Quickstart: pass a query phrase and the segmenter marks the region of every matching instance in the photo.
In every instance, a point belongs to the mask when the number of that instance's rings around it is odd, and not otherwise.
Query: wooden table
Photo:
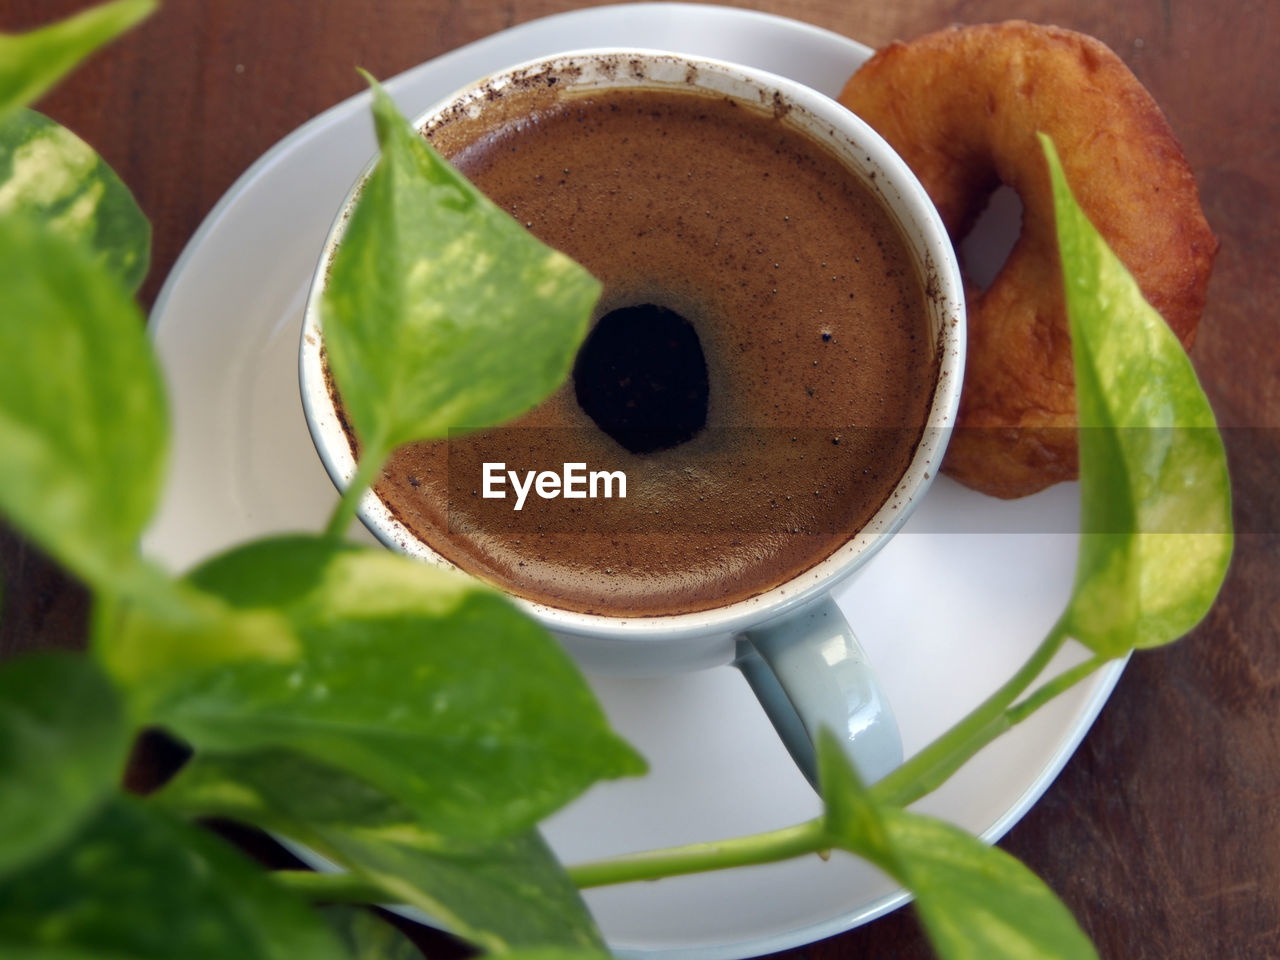
[[[1093,33],[1126,61],[1163,107],[1197,175],[1206,216],[1222,242],[1194,360],[1228,435],[1235,485],[1238,544],[1234,565],[1217,607],[1195,632],[1173,648],[1136,656],[1092,731],[1049,792],[1002,843],[1060,893],[1108,959],[1280,957],[1280,525],[1274,481],[1280,421],[1280,207],[1280,4],[1266,0],[1227,7],[1198,0],[901,0],[895,3],[840,0],[760,0],[746,5],[802,19],[877,46],[949,24],[1021,17]],[[95,146],[132,187],[155,227],[154,262],[142,296],[149,304],[183,246],[221,194],[266,149],[305,120],[360,89],[354,63],[383,78],[502,28],[585,4],[565,0],[171,0],[157,17],[84,67],[41,105]],[[5,599],[0,655],[45,645],[75,645],[84,621],[84,596],[31,549],[5,534],[0,539]],[[924,957],[930,954],[907,910],[788,956]],[[86,5],[80,0],[3,0],[0,30],[23,29]]]

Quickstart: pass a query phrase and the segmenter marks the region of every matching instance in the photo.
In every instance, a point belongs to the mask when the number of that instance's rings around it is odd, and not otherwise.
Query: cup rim
[[[643,78],[623,72],[599,88],[672,86],[651,77],[656,65],[695,68],[698,83],[685,79],[683,86],[706,92],[709,81],[754,90],[762,104],[771,104],[776,93],[786,105],[786,120],[834,152],[880,200],[908,243],[924,286],[935,334],[938,370],[929,413],[911,461],[891,494],[862,529],[819,562],[765,592],[721,606],[693,612],[632,617],[578,612],[552,606],[502,591],[521,608],[557,633],[601,639],[676,640],[715,633],[734,634],[781,616],[823,595],[866,563],[900,529],[936,477],[955,421],[965,363],[966,318],[963,286],[954,249],[932,201],[905,162],[870,126],[836,101],[800,83],[765,70],[712,58],[646,48],[594,47],[534,58],[489,74],[440,99],[414,119],[413,126],[420,131],[438,122],[446,113],[532,73],[583,62],[644,64]],[[299,383],[306,422],[317,451],[335,487],[345,489],[356,469],[350,441],[330,393],[324,367],[319,304],[328,275],[327,267],[343,236],[352,207],[379,158],[375,154],[358,177],[340,207],[329,230],[307,296],[299,348]],[[356,515],[386,547],[445,568],[460,569],[414,536],[370,488],[361,496]]]

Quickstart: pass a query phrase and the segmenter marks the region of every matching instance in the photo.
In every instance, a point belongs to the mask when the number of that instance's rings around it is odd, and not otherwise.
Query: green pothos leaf
[[[443,837],[487,841],[520,833],[600,779],[644,772],[644,762],[612,730],[585,682],[556,641],[499,594],[475,582],[386,551],[345,546],[326,539],[300,536],[257,542],[215,559],[192,573],[191,584],[240,612],[284,616],[300,644],[300,656],[283,662],[248,658],[207,670],[195,669],[168,690],[151,717],[202,750],[227,754],[287,747],[367,782],[410,808],[419,823]]]
[[[7,358],[0,393],[0,513],[65,566],[102,592],[128,592],[139,575],[138,537],[158,502],[167,447],[167,407],[158,366],[145,335],[142,316],[119,281],[91,259],[83,247],[24,217],[0,217],[0,356]]]
[[[339,935],[353,960],[423,960],[423,953],[396,928],[366,908],[344,907],[324,907],[323,914]]]
[[[0,34],[0,117],[35,100],[96,49],[119,36],[153,12],[157,5],[155,0],[115,0],[89,9],[48,26],[19,35]]]
[[[228,960],[343,960],[345,953],[320,917],[299,900],[272,884],[260,869],[212,835],[129,798],[120,795],[101,810],[70,843],[19,873],[0,881],[0,956],[79,958],[98,960]]]
[[[488,426],[511,419],[536,405],[565,380],[601,285],[570,258],[542,244],[444,161],[401,115],[383,89],[371,80],[381,159],[364,185],[333,261],[322,303],[322,323],[329,362],[346,410],[368,456],[380,457],[404,442],[447,436],[451,428]]]
[[[1230,485],[1223,445],[1212,411],[1182,346],[1156,311],[1143,298],[1137,284],[1075,202],[1051,141],[1041,136],[1051,175],[1075,367],[1083,529],[1074,591],[1063,619],[1063,627],[1097,653],[1117,657],[1133,649],[1169,643],[1186,633],[1208,612],[1224,579],[1233,547]]]
[[[159,803],[188,815],[228,817],[253,824],[299,842],[387,892],[389,900],[422,909],[437,923],[487,951],[503,953],[519,947],[548,946],[604,949],[604,944],[573,883],[535,830],[485,843],[457,842],[421,825],[407,807],[361,781],[302,756],[281,750],[227,757],[197,756],[158,796]]]
[[[880,867],[912,893],[919,918],[935,951],[944,960],[1097,960],[1096,951],[1069,911],[1044,883],[1014,858],[945,822],[876,803],[845,756],[836,737],[824,729],[818,741],[819,782],[826,806],[825,827],[833,846],[849,851]]]
[[[295,663],[303,652],[291,624],[281,613],[268,609],[239,610],[184,581],[175,581],[154,567],[146,566],[132,584],[128,600],[115,608],[111,619],[99,618],[92,636],[92,651],[124,692],[134,718],[141,723],[151,722],[159,705],[197,673],[202,675],[237,661],[263,661],[278,664]]]
[[[45,652],[25,656],[0,665],[0,876],[11,871],[59,844],[102,804],[121,778],[129,742],[129,732],[118,695],[94,662],[85,656],[59,652]]]
[[[60,125],[35,111],[20,109],[0,119],[0,215],[23,214],[43,223],[45,227],[86,247],[97,262],[119,278],[128,291],[135,291],[146,275],[150,253],[150,225],[128,189],[90,146]]]

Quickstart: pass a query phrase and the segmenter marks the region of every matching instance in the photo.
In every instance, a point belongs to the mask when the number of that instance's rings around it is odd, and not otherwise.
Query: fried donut
[[[1074,379],[1048,169],[1035,133],[1043,131],[1053,138],[1077,201],[1184,345],[1190,347],[1203,307],[1216,241],[1203,216],[1191,169],[1156,103],[1120,59],[1100,41],[1065,29],[1015,22],[952,28],[882,49],[851,77],[838,99],[891,143],[921,180],[955,243],[965,236],[1001,182],[1016,190],[1024,206],[1021,233],[1001,270],[984,292],[967,280],[968,354],[959,417],[943,469],[962,483],[997,497],[1019,497],[1077,475]]]

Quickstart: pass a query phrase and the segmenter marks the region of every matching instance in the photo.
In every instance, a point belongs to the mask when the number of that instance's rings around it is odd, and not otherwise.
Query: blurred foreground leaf
[[[231,817],[295,840],[385,890],[394,901],[421,909],[449,930],[489,952],[505,952],[515,947],[555,945],[604,949],[603,942],[576,889],[536,831],[484,844],[454,842],[420,826],[407,808],[360,781],[301,756],[279,750],[233,757],[196,757],[157,798],[171,809],[195,815]]]
[[[333,906],[324,908],[323,915],[338,933],[352,960],[423,960],[423,954],[400,931],[369,909]]]
[[[18,110],[0,120],[0,216],[20,214],[42,222],[48,229],[80,244],[130,291],[135,291],[146,275],[150,252],[150,225],[128,189],[92,148],[58,123],[32,110]]]
[[[0,956],[149,960],[340,960],[346,955],[323,920],[301,901],[279,889],[257,867],[217,838],[122,795],[107,806],[57,853],[0,882]]]
[[[445,837],[486,840],[520,833],[598,780],[643,772],[644,762],[613,733],[585,682],[554,639],[501,596],[473,581],[379,549],[354,548],[318,538],[294,537],[254,543],[213,560],[191,574],[192,585],[222,599],[238,612],[267,612],[287,618],[302,647],[297,662],[238,661],[207,672],[197,670],[171,689],[153,717],[201,750],[224,753],[286,747],[345,771],[404,803],[423,826]]]
[[[89,9],[50,25],[19,35],[0,34],[0,118],[17,108],[33,102],[93,51],[136,25],[157,8],[156,0],[115,0]]]
[[[13,525],[97,590],[113,593],[129,591],[140,573],[136,541],[158,502],[167,445],[167,411],[159,370],[145,335],[141,314],[119,282],[92,261],[80,246],[22,217],[0,217],[0,356],[10,358],[0,382],[0,510]]]
[[[196,675],[201,675],[238,661],[264,661],[277,664],[296,662],[303,651],[291,624],[281,613],[268,609],[239,610],[186,582],[173,580],[156,568],[147,566],[134,584],[128,601],[117,609],[118,616],[98,624],[93,637],[92,651],[125,693],[135,719],[141,723],[151,722],[157,709],[173,691]]]
[[[129,734],[116,692],[92,660],[81,655],[60,652],[31,654],[0,665],[0,876],[8,873],[64,840],[118,786],[129,745]]]

